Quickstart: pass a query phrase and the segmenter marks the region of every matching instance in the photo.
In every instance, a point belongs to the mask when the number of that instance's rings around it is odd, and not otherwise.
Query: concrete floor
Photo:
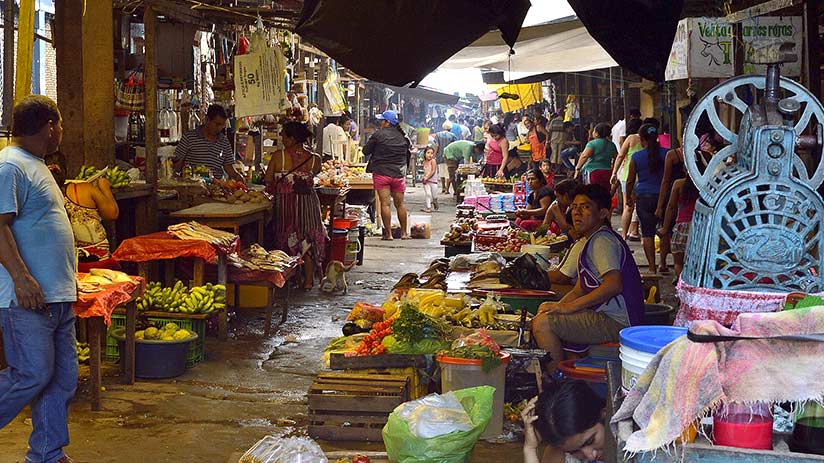
[[[263,322],[260,311],[245,310],[233,321],[230,341],[221,343],[212,338],[207,339],[206,360],[174,380],[152,381],[139,380],[134,386],[122,386],[112,366],[104,377],[103,411],[90,412],[87,374],[81,369],[81,386],[72,406],[70,417],[71,444],[66,450],[78,463],[196,461],[220,463],[235,462],[238,455],[265,435],[305,435],[307,412],[306,392],[315,376],[322,368],[321,354],[329,339],[340,334],[341,320],[357,300],[380,304],[403,273],[422,271],[430,261],[444,254],[438,241],[454,217],[454,199],[441,197],[441,212],[432,214],[433,222],[432,239],[385,242],[375,237],[367,239],[364,265],[353,269],[348,276],[350,290],[347,296],[331,297],[316,290],[307,294],[294,294],[287,323],[275,330],[271,338],[263,339]],[[0,430],[0,463],[23,463],[31,424],[27,409],[8,426]],[[472,461],[521,461],[520,445],[479,443]],[[321,443],[326,450],[348,449],[383,450],[381,445],[357,443]],[[423,203],[422,188],[410,188],[407,197],[410,213],[418,215]],[[671,299],[671,286],[665,293],[665,299]]]

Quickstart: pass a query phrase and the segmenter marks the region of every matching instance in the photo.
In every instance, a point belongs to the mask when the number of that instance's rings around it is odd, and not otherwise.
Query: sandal
[[[410,240],[412,239],[411,236],[407,235],[403,235],[402,237],[401,235],[401,240]]]
[[[420,211],[428,213],[432,213],[432,209],[430,208],[421,208]]]

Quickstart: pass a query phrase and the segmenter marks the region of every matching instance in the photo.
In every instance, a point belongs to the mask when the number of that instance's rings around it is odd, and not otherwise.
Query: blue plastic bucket
[[[622,362],[622,387],[626,390],[631,389],[637,381],[638,377],[642,374],[653,357],[664,347],[676,339],[686,334],[688,330],[684,327],[662,326],[651,325],[653,326],[636,326],[623,329],[620,333],[620,358]]]

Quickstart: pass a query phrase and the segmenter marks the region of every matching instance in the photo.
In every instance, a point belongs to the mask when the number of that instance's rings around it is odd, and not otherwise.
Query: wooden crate
[[[309,436],[315,439],[335,441],[359,441],[382,442],[381,431],[387,420],[389,414],[399,405],[409,400],[409,381],[406,376],[384,375],[368,375],[331,373],[318,375],[308,392],[309,412]]]

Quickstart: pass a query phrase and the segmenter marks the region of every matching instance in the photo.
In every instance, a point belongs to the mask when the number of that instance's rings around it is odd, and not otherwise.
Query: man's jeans
[[[560,156],[562,162],[565,167],[571,170],[575,170],[575,163],[577,159],[579,152],[578,148],[573,146],[565,149],[561,151]]]
[[[53,463],[64,456],[63,448],[69,444],[68,423],[68,407],[77,386],[78,370],[76,352],[75,319],[71,303],[47,304],[47,309],[31,310],[18,307],[0,308],[0,330],[2,330],[5,354],[9,367],[0,372],[0,429],[9,424],[27,405],[31,404],[33,429],[30,437],[26,463]]]

